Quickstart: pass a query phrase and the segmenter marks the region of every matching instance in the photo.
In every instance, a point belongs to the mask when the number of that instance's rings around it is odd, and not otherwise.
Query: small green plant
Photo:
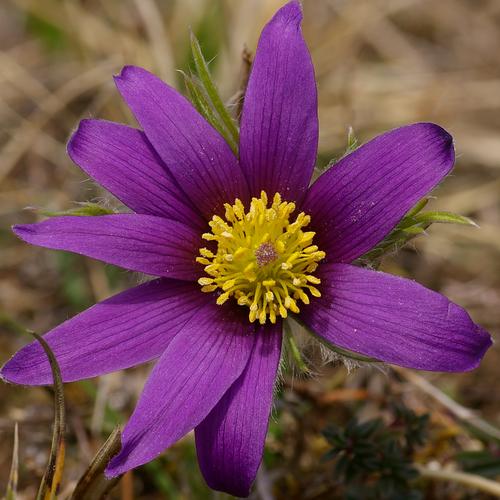
[[[398,499],[417,500],[422,498],[421,493],[412,487],[412,481],[419,476],[413,464],[413,456],[416,449],[424,443],[428,422],[428,415],[418,415],[404,406],[394,407],[395,418],[391,426],[386,426],[381,419],[374,419],[361,423],[355,418],[351,419],[344,428],[332,425],[325,429],[323,434],[332,447],[324,456],[325,461],[334,460],[334,476],[344,483],[346,499],[400,500]]]

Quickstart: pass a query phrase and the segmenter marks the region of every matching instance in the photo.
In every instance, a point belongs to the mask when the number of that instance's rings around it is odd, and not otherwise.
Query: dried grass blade
[[[6,496],[5,495],[6,500],[16,500],[17,496],[18,471],[19,463],[19,446],[18,429],[18,425],[16,421],[14,432],[14,440],[12,458],[11,468],[7,487]]]
[[[107,494],[120,480],[121,476],[109,480],[105,478],[104,471],[111,457],[115,455],[119,450],[121,445],[121,433],[119,428],[115,428],[104,444],[98,451],[88,468],[78,482],[70,500],[98,500],[104,498]]]
[[[48,464],[40,485],[37,496],[37,500],[51,500],[55,499],[60,487],[64,465],[65,455],[65,443],[64,439],[65,423],[65,410],[63,386],[60,369],[54,354],[45,340],[39,335],[33,332],[30,332],[41,344],[48,358],[52,371],[55,397],[54,402],[55,410],[52,443]]]

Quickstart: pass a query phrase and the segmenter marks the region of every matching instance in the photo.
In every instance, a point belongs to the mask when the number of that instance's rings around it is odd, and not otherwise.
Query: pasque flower
[[[283,319],[292,314],[326,342],[393,364],[424,370],[463,371],[475,368],[491,343],[490,337],[460,306],[410,280],[358,267],[352,263],[382,240],[413,205],[440,182],[452,168],[454,160],[453,140],[445,130],[431,123],[420,123],[393,130],[373,139],[333,165],[310,186],[318,143],[317,95],[312,63],[300,31],[301,7],[295,0],[281,8],[262,31],[243,106],[238,159],[218,132],[210,126],[183,96],[142,68],[126,66],[115,80],[118,88],[143,130],[101,120],[83,120],[67,146],[70,157],[88,174],[128,206],[133,212],[91,217],[57,217],[32,225],[14,226],[15,233],[26,242],[48,248],[72,251],[157,278],[103,301],[45,334],[57,358],[65,381],[74,381],[157,360],[134,412],[123,432],[121,452],[108,464],[107,475],[115,476],[151,460],[194,428],[200,467],[210,487],[241,496],[248,495],[262,456],[281,351]],[[40,345],[33,343],[20,350],[2,369],[2,379],[19,384],[38,385],[51,383],[51,370]]]

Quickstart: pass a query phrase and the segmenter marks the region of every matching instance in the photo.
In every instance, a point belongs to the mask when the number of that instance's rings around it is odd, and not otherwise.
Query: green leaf
[[[19,463],[19,448],[18,425],[16,421],[14,432],[14,440],[10,473],[8,482],[7,487],[5,499],[8,500],[16,500],[17,496],[18,473]]]
[[[421,200],[405,215],[394,229],[385,239],[358,260],[362,263],[370,263],[373,267],[377,267],[384,256],[390,253],[397,251],[415,237],[424,233],[433,223],[442,223],[478,226],[470,218],[446,211],[432,211],[422,212],[422,210],[427,204],[430,198],[426,197]]]
[[[189,76],[183,71],[179,70],[183,77],[187,92],[189,98],[199,113],[203,116],[214,126],[218,128],[219,124],[207,98],[206,97],[199,86],[199,83],[195,81],[195,76]]]
[[[51,367],[53,379],[55,398],[54,402],[55,410],[53,434],[51,450],[48,463],[37,494],[36,500],[55,500],[59,490],[64,466],[65,452],[65,443],[64,439],[65,423],[65,408],[63,386],[59,365],[51,349],[45,340],[39,335],[33,332],[29,332],[42,346],[48,358]]]
[[[305,374],[309,374],[309,369],[302,356],[293,336],[289,322],[286,320],[283,322],[285,337],[289,351],[295,364],[300,372]]]
[[[237,144],[234,142],[227,129],[215,113],[215,111],[202,86],[195,76],[189,76],[181,71],[182,76],[183,75],[188,97],[198,111],[224,138],[235,154],[236,156],[238,149]]]
[[[404,218],[408,218],[412,217],[420,212],[427,205],[431,198],[427,197],[425,197],[420,200],[413,208],[408,211]]]
[[[222,121],[228,131],[233,142],[237,144],[239,140],[239,132],[235,123],[224,104],[211,77],[207,62],[204,57],[199,43],[195,35],[192,32],[191,37],[191,47],[196,71],[201,83],[202,88],[204,89],[210,102]]]
[[[358,141],[357,137],[356,137],[352,126],[349,126],[348,131],[347,149],[346,150],[344,156],[351,153],[352,152],[357,149],[358,145]]]
[[[119,481],[121,476],[109,480],[104,476],[104,471],[110,460],[120,450],[121,444],[121,433],[119,428],[116,427],[106,441],[96,454],[88,468],[79,480],[71,497],[71,500],[99,500],[105,498],[110,491]]]
[[[347,136],[347,146],[345,150],[341,156],[329,159],[329,160],[323,168],[317,168],[320,172],[331,168],[335,166],[335,164],[358,148],[359,144],[358,140],[355,134],[352,126],[349,126]]]
[[[467,225],[478,227],[476,223],[467,217],[456,214],[446,211],[430,211],[428,212],[420,213],[414,216],[413,216],[417,223],[423,224],[442,223],[454,224]]]
[[[108,215],[116,213],[114,210],[104,207],[96,203],[88,202],[80,203],[78,207],[64,211],[58,211],[38,210],[39,213],[43,215],[48,217],[65,216],[95,216]]]

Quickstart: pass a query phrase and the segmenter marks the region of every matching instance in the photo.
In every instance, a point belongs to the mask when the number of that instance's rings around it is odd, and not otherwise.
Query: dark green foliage
[[[331,425],[322,432],[332,447],[324,456],[325,461],[334,460],[333,476],[344,484],[346,499],[400,500],[398,499],[417,500],[422,498],[421,493],[413,489],[411,483],[419,475],[413,465],[413,456],[415,449],[423,444],[427,429],[428,415],[417,415],[406,407],[400,406],[394,408],[395,421],[388,428],[381,419],[373,419],[361,424],[355,417],[343,428]]]
[[[393,405],[394,411],[396,419],[391,426],[392,430],[399,429],[402,434],[401,438],[403,441],[403,447],[406,455],[411,456],[417,448],[424,445],[429,423],[429,414],[418,415],[404,405]]]

